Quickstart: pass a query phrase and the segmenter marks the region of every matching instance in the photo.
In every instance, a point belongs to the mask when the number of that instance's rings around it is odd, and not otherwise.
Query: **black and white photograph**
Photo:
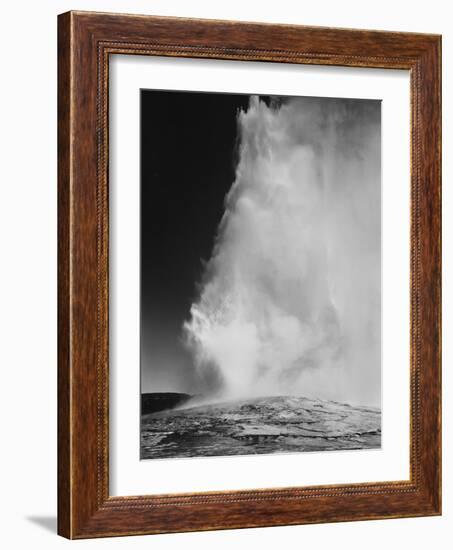
[[[377,99],[274,96],[142,89],[140,100],[141,147],[140,368],[141,388],[140,459],[152,459],[380,449],[381,443],[381,101]]]

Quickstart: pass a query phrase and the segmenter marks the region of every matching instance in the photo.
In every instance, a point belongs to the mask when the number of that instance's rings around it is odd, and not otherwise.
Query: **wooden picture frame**
[[[58,18],[58,295],[58,533],[68,538],[81,538],[252,527],[437,515],[441,514],[441,125],[441,39],[437,35],[340,29],[81,12],[67,12]],[[190,494],[140,495],[131,497],[109,496],[109,451],[108,230],[108,104],[109,58],[110,54],[204,58],[397,69],[410,71],[411,133],[410,324],[410,480],[343,485],[231,491]]]

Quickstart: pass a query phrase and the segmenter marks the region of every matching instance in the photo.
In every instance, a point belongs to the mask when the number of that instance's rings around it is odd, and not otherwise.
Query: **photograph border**
[[[58,533],[68,538],[80,538],[251,527],[437,515],[441,513],[441,85],[441,37],[437,35],[283,25],[84,12],[68,12],[59,16],[58,25]],[[411,156],[410,299],[410,480],[359,484],[118,497],[109,496],[109,296],[108,117],[109,58],[111,54],[186,57],[410,70],[411,122]]]

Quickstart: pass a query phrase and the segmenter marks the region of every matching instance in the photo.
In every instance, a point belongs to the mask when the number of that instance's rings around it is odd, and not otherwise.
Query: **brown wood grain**
[[[79,12],[70,12],[59,16],[58,186],[59,198],[58,249],[59,253],[58,442],[58,532],[65,537],[74,538],[296,524],[441,514],[440,344],[441,265],[440,230],[441,226],[440,37],[433,35],[202,20]],[[365,67],[409,70],[411,75],[411,279],[408,283],[411,299],[411,426],[410,481],[312,487],[126,497],[110,497],[108,478],[108,61],[111,54],[157,55]]]
[[[70,307],[69,294],[70,290],[69,281],[69,244],[70,220],[69,216],[70,178],[70,88],[69,84],[70,76],[69,55],[70,41],[69,37],[70,27],[70,18],[67,14],[59,18],[58,35],[58,532],[70,536],[71,495],[70,450],[71,425],[70,420],[70,395],[71,391],[70,382],[71,373],[70,360]]]

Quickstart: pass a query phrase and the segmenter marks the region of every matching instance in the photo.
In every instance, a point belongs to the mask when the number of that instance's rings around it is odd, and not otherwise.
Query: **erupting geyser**
[[[380,401],[380,257],[380,103],[345,99],[307,98],[288,98],[268,104],[252,96],[247,112],[240,111],[237,118],[239,154],[235,180],[225,200],[225,211],[219,226],[211,257],[206,263],[198,298],[191,308],[191,317],[183,326],[185,341],[192,351],[199,373],[209,379],[214,389],[226,397],[295,394],[361,404],[378,405]]]

